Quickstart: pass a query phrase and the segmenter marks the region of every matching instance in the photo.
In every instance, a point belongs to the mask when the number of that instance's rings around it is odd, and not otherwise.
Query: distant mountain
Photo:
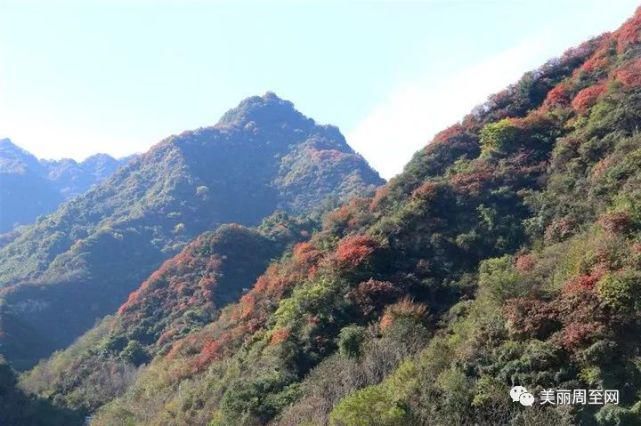
[[[11,231],[15,226],[33,223],[37,217],[53,211],[64,201],[85,192],[93,185],[110,176],[121,165],[127,162],[129,158],[117,160],[105,154],[94,155],[79,163],[72,159],[54,160],[39,160],[33,155],[12,143],[9,139],[0,139],[0,233]]]
[[[641,8],[621,28],[588,41],[529,73],[439,134],[409,162],[404,171],[370,197],[356,198],[325,215],[322,228],[269,266],[237,303],[228,304],[210,323],[187,331],[186,320],[199,317],[188,308],[203,305],[193,276],[207,278],[220,269],[201,261],[209,256],[192,256],[198,244],[184,252],[184,264],[175,259],[149,278],[121,309],[112,328],[95,328],[75,344],[26,375],[25,386],[70,407],[93,407],[96,395],[106,395],[112,380],[128,390],[96,411],[91,425],[392,425],[641,425]],[[530,408],[509,398],[514,385],[526,387],[536,401]],[[166,348],[155,349],[156,322],[170,325]],[[95,366],[117,366],[108,371],[138,371],[138,375],[100,374]],[[144,369],[134,370],[142,357],[149,349],[155,356]],[[171,319],[180,312],[182,322]]]
[[[0,144],[0,233],[11,231],[15,225],[32,223],[39,215],[53,211],[59,205],[64,201],[64,196],[48,181],[46,168],[32,155],[13,144],[7,139],[1,139]]]
[[[197,235],[227,222],[253,226],[278,209],[294,214],[307,213],[371,192],[384,181],[347,144],[336,127],[319,125],[295,110],[292,104],[268,92],[265,96],[248,98],[222,118],[217,125],[171,136],[120,169],[111,177],[88,192],[71,200],[33,226],[24,229],[0,250],[0,350],[16,367],[24,367],[55,349],[68,344],[103,316],[116,310],[132,290],[166,259],[175,254]]]

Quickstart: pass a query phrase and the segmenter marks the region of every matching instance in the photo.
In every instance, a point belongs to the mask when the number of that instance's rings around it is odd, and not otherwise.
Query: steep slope
[[[249,98],[224,116],[216,126],[183,133],[165,140],[121,169],[112,177],[87,193],[68,202],[57,211],[23,231],[0,251],[0,293],[4,303],[0,305],[0,319],[5,325],[5,334],[0,339],[0,350],[16,367],[22,367],[60,347],[68,344],[106,314],[114,312],[145,277],[197,235],[223,223],[256,224],[279,208],[294,213],[306,212],[371,190],[382,181],[360,156],[354,153],[336,128],[329,126],[320,126],[294,109],[292,104],[268,92],[265,96]],[[10,333],[11,323],[31,333]],[[37,347],[24,348],[23,340],[40,342]],[[317,182],[316,188],[304,188],[306,182]]]
[[[86,191],[93,185],[109,177],[120,166],[128,162],[129,158],[118,160],[104,154],[97,154],[80,163],[72,159],[54,160],[39,160],[31,154],[15,145],[8,139],[1,139],[0,144],[0,233],[11,231],[15,226],[33,223],[38,216],[46,214],[56,209],[63,201]]]
[[[239,303],[226,307],[215,321],[173,343],[170,350],[157,356],[124,395],[101,408],[92,424],[346,424],[639,424],[641,310],[638,303],[641,268],[641,207],[639,195],[641,135],[641,10],[619,30],[586,43],[524,77],[437,137],[409,163],[403,174],[378,191],[374,197],[354,200],[325,217],[323,229],[267,270]],[[542,389],[619,389],[620,405],[522,406],[509,400],[509,388],[518,383],[537,394]]]
[[[76,410],[90,412],[124,391],[128,382],[135,378],[132,372],[155,356],[168,350],[172,343],[210,323],[217,315],[220,308],[231,302],[235,302],[254,282],[272,260],[281,256],[286,249],[296,242],[308,238],[315,225],[314,221],[297,219],[280,212],[269,217],[256,230],[237,225],[223,225],[215,231],[201,234],[176,256],[166,261],[134,292],[114,316],[108,317],[66,350],[56,354],[49,360],[40,364],[22,378],[22,386],[31,393],[43,395]]]

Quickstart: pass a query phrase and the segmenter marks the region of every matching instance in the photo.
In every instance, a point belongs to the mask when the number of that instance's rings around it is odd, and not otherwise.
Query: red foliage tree
[[[566,293],[576,293],[588,291],[593,291],[594,287],[601,277],[603,273],[597,273],[595,274],[586,274],[577,276],[569,280],[564,286],[563,291]]]
[[[445,143],[452,138],[464,134],[466,130],[461,124],[457,123],[441,131],[434,136],[432,143]]]
[[[289,328],[280,328],[273,331],[270,340],[270,345],[276,345],[280,344],[284,342],[288,339],[291,334],[291,332]]]
[[[558,319],[558,313],[554,306],[546,302],[537,299],[523,298],[518,298],[507,301],[504,307],[504,311],[507,321],[508,328],[511,334],[523,337],[542,339],[547,337],[553,332],[560,328],[560,323]]]
[[[559,106],[568,105],[571,97],[568,83],[560,83],[553,88],[549,91],[543,104],[544,107]]]
[[[532,271],[536,264],[535,257],[530,254],[524,254],[517,257],[515,263],[516,268],[519,272],[524,273]]]
[[[379,243],[371,237],[364,235],[352,235],[342,239],[338,244],[335,253],[335,257],[339,264],[346,266],[355,267],[361,264],[370,257],[379,246]]]
[[[633,17],[629,19],[626,23],[615,32],[614,36],[617,43],[617,52],[620,53],[624,52],[626,48],[633,44],[639,43],[641,34],[641,8],[638,8]]]
[[[594,105],[601,94],[605,92],[606,88],[606,84],[603,82],[594,85],[586,88],[578,92],[572,101],[572,106],[576,111],[580,113],[584,113],[588,110]]]
[[[450,182],[454,190],[459,193],[472,195],[476,194],[480,194],[483,189],[493,181],[494,177],[492,170],[486,167],[480,167],[473,170],[458,173],[450,178]]]
[[[614,78],[618,81],[623,84],[624,87],[638,87],[641,83],[641,58],[631,62],[625,66],[615,71]]]
[[[431,181],[426,181],[417,188],[412,192],[412,197],[417,198],[426,199],[426,200],[434,198],[438,192],[439,188],[439,184]]]
[[[591,74],[595,72],[607,70],[610,65],[610,56],[609,54],[611,38],[608,35],[601,40],[600,45],[596,50],[593,55],[588,58],[577,71],[589,74]]]

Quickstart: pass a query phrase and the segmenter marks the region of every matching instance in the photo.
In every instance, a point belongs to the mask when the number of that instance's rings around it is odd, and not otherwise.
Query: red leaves
[[[351,200],[337,209],[325,215],[323,226],[325,230],[340,234],[355,230],[367,222],[371,215],[370,210],[371,200],[368,198],[352,198]]]
[[[615,71],[614,76],[615,79],[620,82],[626,87],[638,87],[641,83],[641,59],[638,59]]]
[[[303,242],[295,245],[293,249],[293,256],[296,261],[302,264],[311,265],[315,263],[322,257],[322,253],[312,244],[309,242]]]
[[[586,274],[575,277],[568,281],[565,285],[563,289],[564,293],[578,293],[586,291],[592,291],[599,280],[603,274],[598,272],[594,274]]]
[[[584,113],[592,107],[596,102],[598,98],[601,94],[605,92],[606,88],[605,82],[602,82],[586,88],[578,92],[572,101],[572,106],[576,111],[580,113]]]
[[[464,134],[466,130],[461,124],[457,123],[436,134],[433,139],[432,143],[446,143],[450,139],[457,136]]]
[[[550,106],[565,105],[569,104],[570,100],[570,93],[568,85],[565,83],[560,83],[553,88],[549,91],[543,104],[545,106]]]
[[[344,238],[339,242],[335,254],[336,259],[342,266],[354,267],[358,266],[368,259],[375,250],[379,247],[379,243],[371,237],[364,235],[353,235]]]
[[[600,334],[604,328],[601,324],[594,322],[582,323],[576,322],[572,322],[565,327],[559,337],[560,342],[562,347],[567,350],[571,350],[591,341],[594,336]]]
[[[601,40],[599,48],[595,51],[593,55],[585,61],[579,69],[582,72],[590,74],[596,72],[603,71],[607,70],[610,64],[610,57],[609,55],[611,39],[607,35]]]
[[[518,271],[522,273],[531,272],[535,265],[536,265],[536,261],[534,257],[530,254],[524,254],[517,257],[515,262],[515,266]]]
[[[518,298],[509,300],[504,307],[504,311],[508,324],[508,328],[512,334],[535,338],[539,339],[544,338],[559,328],[558,313],[554,306],[548,303],[535,299]]]
[[[568,217],[556,219],[546,228],[545,233],[545,240],[549,242],[550,241],[561,241],[572,235],[575,231],[577,225],[575,219]]]
[[[273,331],[270,340],[270,345],[276,345],[280,344],[284,342],[288,339],[291,334],[291,332],[289,328],[283,327],[284,328],[279,328]]]
[[[223,346],[220,340],[214,340],[207,343],[202,349],[200,353],[197,357],[194,362],[194,370],[199,371],[214,360],[220,357]]]
[[[412,198],[419,198],[427,200],[433,199],[437,193],[439,188],[439,184],[431,181],[427,181],[423,183],[419,187],[412,192]]]
[[[617,52],[621,53],[632,44],[636,44],[640,41],[641,29],[641,8],[636,10],[635,15],[631,18],[619,29],[614,34],[617,45]]]
[[[506,317],[508,329],[512,335],[523,338],[550,339],[554,344],[558,345],[571,352],[591,344],[594,339],[599,337],[607,328],[608,317],[604,311],[598,297],[592,290],[599,279],[601,272],[596,272],[592,275],[583,275],[570,280],[561,294],[549,301],[532,298],[518,298],[507,301],[504,306],[504,313]]]
[[[451,178],[450,181],[455,191],[465,194],[479,194],[483,188],[493,180],[494,176],[492,171],[488,168],[481,168],[471,171],[458,173]]]

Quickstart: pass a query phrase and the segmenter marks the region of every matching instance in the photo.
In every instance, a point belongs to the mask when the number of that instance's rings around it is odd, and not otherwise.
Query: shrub
[[[612,308],[617,311],[625,313],[630,313],[640,308],[641,302],[641,273],[634,271],[625,271],[614,274],[609,274],[603,277],[598,284],[597,291],[602,300]]]
[[[385,386],[379,385],[365,388],[354,393],[340,402],[333,411],[330,418],[330,424],[338,426],[366,426],[370,425],[391,426],[401,426],[407,424],[407,410],[401,405],[397,404],[392,393]]]
[[[488,153],[494,151],[502,152],[506,150],[517,141],[514,140],[518,133],[518,129],[513,124],[512,120],[506,118],[496,122],[487,124],[480,132],[480,139],[483,153]]]
[[[143,346],[139,342],[135,340],[131,340],[119,355],[124,360],[138,366],[145,363],[149,360],[149,356]]]
[[[400,319],[408,319],[416,322],[420,322],[424,320],[428,310],[427,306],[423,304],[414,302],[408,298],[404,298],[404,299],[387,307],[384,314],[381,319],[380,324],[382,330],[384,331],[389,330],[396,321]]]
[[[514,266],[513,258],[510,256],[502,256],[504,257],[491,259],[482,262],[480,267],[479,282],[480,289],[485,295],[499,304],[501,304],[508,299],[526,295],[529,290],[526,283],[519,274]]]
[[[348,358],[357,358],[361,355],[363,342],[365,339],[365,333],[363,328],[358,326],[352,325],[354,326],[349,326],[342,329],[339,334],[338,342],[339,354]]]

